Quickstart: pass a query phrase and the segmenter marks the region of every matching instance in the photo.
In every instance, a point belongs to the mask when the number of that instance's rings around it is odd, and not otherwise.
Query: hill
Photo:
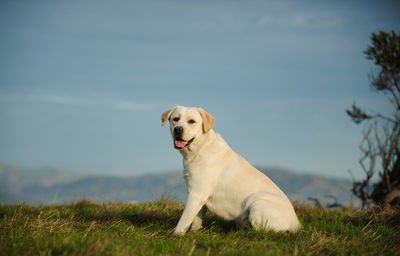
[[[182,177],[182,172],[173,172],[129,177],[113,176],[89,176],[50,168],[38,169],[28,169],[4,165],[0,165],[0,203],[18,203],[23,202],[33,205],[70,203],[81,199],[89,198],[97,202],[114,202],[137,201],[142,202],[156,200],[167,194],[178,201],[186,201],[186,186]],[[351,181],[306,174],[302,174],[280,168],[257,168],[262,171],[281,187],[288,195],[291,200],[306,201],[308,197],[320,198],[322,203],[327,201],[326,195],[334,195],[340,203],[347,204],[352,200],[349,190],[351,186]]]
[[[400,250],[400,213],[377,210],[364,211],[347,209],[343,210],[330,210],[302,205],[295,205],[297,214],[302,225],[302,229],[294,234],[257,231],[250,229],[238,229],[234,223],[224,221],[209,213],[205,217],[203,230],[189,233],[184,236],[175,236],[171,234],[183,210],[183,205],[169,200],[163,200],[155,202],[129,204],[131,203],[116,203],[98,204],[88,201],[84,201],[69,205],[35,207],[24,205],[0,205],[0,255],[131,255],[398,255]]]

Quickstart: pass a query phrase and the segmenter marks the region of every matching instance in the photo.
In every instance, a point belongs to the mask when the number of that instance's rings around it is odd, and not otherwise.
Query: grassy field
[[[303,227],[297,234],[267,232],[238,229],[234,223],[224,221],[211,214],[207,214],[203,230],[182,237],[172,236],[171,234],[183,210],[184,205],[165,199],[155,202],[135,204],[121,203],[96,204],[89,201],[84,201],[69,205],[34,207],[23,205],[0,205],[0,255],[400,255],[400,213],[385,211],[331,210],[303,205],[296,206],[296,210]]]

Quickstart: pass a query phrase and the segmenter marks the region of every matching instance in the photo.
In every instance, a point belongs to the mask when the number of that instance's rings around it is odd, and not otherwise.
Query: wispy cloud
[[[70,105],[79,106],[86,106],[91,105],[94,103],[89,101],[91,100],[69,97],[57,95],[33,95],[29,94],[31,95],[21,95],[20,99],[23,100],[31,101],[36,102],[42,102],[54,104]]]
[[[144,110],[149,109],[155,107],[155,104],[153,103],[142,103],[125,100],[115,100],[111,102],[110,102],[113,107],[114,108],[120,110],[133,110],[131,111]]]
[[[279,26],[297,28],[337,28],[343,26],[345,23],[345,19],[342,17],[332,12],[326,11],[316,13],[312,12],[296,11],[291,12],[277,13],[267,13],[259,18],[259,24],[266,26]]]
[[[78,107],[106,108],[111,109],[125,111],[139,111],[146,110],[154,108],[157,104],[150,102],[142,102],[124,99],[112,98],[82,98],[66,96],[62,95],[46,94],[25,94],[21,95],[13,94],[0,94],[0,102],[13,102],[17,103],[30,102],[34,102],[51,104],[60,105],[66,105]]]

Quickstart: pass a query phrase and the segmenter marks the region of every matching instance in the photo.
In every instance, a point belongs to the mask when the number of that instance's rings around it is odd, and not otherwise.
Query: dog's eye
[[[177,122],[178,121],[181,119],[179,117],[175,117],[174,119],[173,117],[173,121]]]
[[[188,121],[189,124],[194,124],[195,122],[195,121],[191,119],[191,120]]]

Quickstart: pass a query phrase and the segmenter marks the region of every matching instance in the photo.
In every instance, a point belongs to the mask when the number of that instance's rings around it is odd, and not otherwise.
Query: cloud
[[[20,98],[24,99],[24,98],[29,101],[38,102],[42,102],[54,104],[70,105],[79,106],[85,106],[91,105],[89,100],[82,99],[55,95],[25,95]]]
[[[152,103],[140,103],[131,101],[123,100],[116,100],[111,102],[113,107],[114,108],[118,110],[129,110],[134,111],[150,109],[154,107],[156,105]]]
[[[156,104],[151,102],[141,102],[123,99],[109,98],[98,99],[90,98],[83,98],[71,97],[62,95],[46,94],[41,95],[37,94],[26,94],[22,95],[10,94],[0,94],[0,102],[4,103],[5,102],[11,103],[16,102],[18,103],[23,102],[32,102],[72,106],[79,107],[106,108],[115,110],[128,111],[141,111],[151,109],[157,106]]]
[[[296,12],[272,13],[266,13],[260,17],[258,23],[264,26],[279,26],[293,28],[302,28],[306,29],[311,28],[311,29],[326,28],[337,28],[342,27],[345,23],[345,18],[328,11],[314,12],[294,11]]]

